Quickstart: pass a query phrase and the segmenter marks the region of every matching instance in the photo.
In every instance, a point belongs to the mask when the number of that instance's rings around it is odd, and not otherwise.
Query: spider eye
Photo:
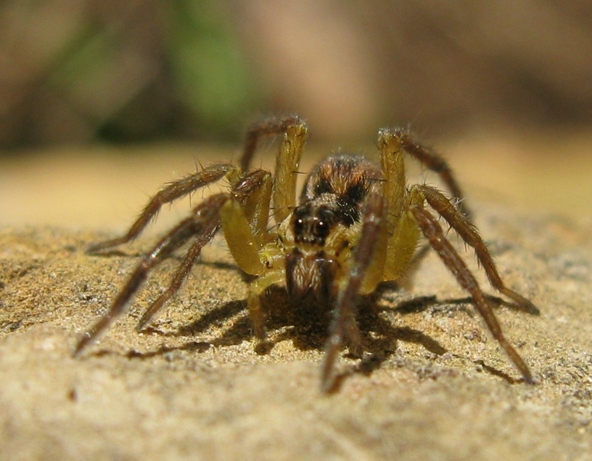
[[[336,219],[335,213],[328,209],[321,207],[313,207],[309,205],[305,205],[295,210],[293,220],[293,227],[296,243],[303,243],[323,245],[327,236],[328,236]]]
[[[319,243],[324,243],[325,239],[330,232],[332,226],[336,219],[335,213],[327,208],[322,208],[318,211],[318,215],[314,217],[314,231],[313,231],[316,236]]]
[[[329,228],[327,223],[325,221],[319,220],[316,223],[315,229],[315,233],[320,237],[325,238],[328,233]]]
[[[297,218],[294,222],[294,229],[296,234],[297,234],[301,233],[304,225],[304,220],[301,218]]]

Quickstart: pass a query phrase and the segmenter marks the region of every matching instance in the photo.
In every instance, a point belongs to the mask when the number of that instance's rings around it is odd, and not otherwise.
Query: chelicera
[[[239,268],[254,277],[248,286],[247,304],[257,345],[265,342],[266,334],[261,298],[270,286],[284,284],[290,297],[297,302],[309,297],[330,308],[332,313],[321,376],[322,390],[329,391],[335,384],[335,361],[345,345],[354,356],[361,356],[364,348],[356,321],[357,303],[360,296],[373,293],[381,282],[396,281],[403,277],[417,257],[420,238],[424,238],[467,293],[491,332],[528,384],[533,382],[532,374],[522,358],[504,335],[487,296],[443,230],[437,217],[442,218],[475,253],[492,286],[519,306],[534,313],[538,310],[530,301],[505,285],[484,242],[473,225],[461,191],[448,165],[439,154],[417,143],[405,129],[380,129],[378,135],[381,165],[359,155],[334,154],[322,161],[310,172],[298,201],[296,197],[296,183],[301,155],[307,138],[307,126],[298,116],[267,119],[252,125],[248,131],[240,164],[217,163],[167,185],[154,196],[124,236],[93,245],[89,253],[103,252],[136,238],[162,207],[207,185],[225,179],[228,183],[228,191],[212,195],[193,208],[189,216],[173,228],[141,259],[105,315],[82,336],[75,350],[76,356],[93,342],[125,311],[153,268],[184,245],[187,249],[170,285],[152,304],[139,320],[138,330],[144,329],[153,317],[181,286],[198,258],[203,247],[222,229],[230,251]],[[426,184],[406,184],[405,155],[409,155],[440,176],[451,197]],[[270,135],[282,136],[273,175],[262,169],[249,169],[260,138]]]

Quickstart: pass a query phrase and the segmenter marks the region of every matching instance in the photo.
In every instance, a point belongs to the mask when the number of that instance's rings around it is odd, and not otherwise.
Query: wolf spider
[[[381,155],[381,166],[359,155],[333,154],[317,165],[308,176],[298,203],[295,196],[299,162],[307,136],[307,126],[298,116],[267,119],[250,126],[239,167],[224,162],[215,164],[165,186],[149,202],[139,217],[124,236],[93,245],[87,251],[97,253],[131,241],[138,236],[163,206],[223,178],[229,182],[229,191],[210,196],[194,207],[190,215],[171,230],[141,259],[105,315],[81,337],[73,354],[78,355],[93,342],[124,312],[152,269],[183,245],[188,244],[188,249],[168,288],[152,304],[140,319],[137,329],[141,331],[184,282],[204,246],[222,229],[231,254],[241,270],[256,277],[248,286],[247,303],[255,338],[261,344],[266,338],[261,298],[269,286],[284,283],[290,297],[298,301],[310,296],[333,310],[321,379],[323,391],[329,391],[335,384],[335,363],[342,348],[347,345],[354,356],[362,356],[362,341],[355,317],[358,296],[374,292],[380,282],[400,280],[416,258],[420,236],[424,237],[472,300],[493,335],[522,375],[525,382],[532,383],[533,377],[524,361],[504,336],[489,301],[471,272],[447,238],[433,211],[443,219],[475,253],[492,286],[520,306],[532,312],[538,311],[531,302],[504,285],[485,244],[472,224],[460,189],[446,162],[436,153],[416,143],[405,129],[381,129],[378,133],[378,145]],[[452,195],[452,200],[435,188],[424,184],[406,185],[404,158],[407,153],[439,175]],[[249,168],[259,140],[268,135],[282,135],[273,177],[267,170]],[[272,217],[276,225],[267,227]]]

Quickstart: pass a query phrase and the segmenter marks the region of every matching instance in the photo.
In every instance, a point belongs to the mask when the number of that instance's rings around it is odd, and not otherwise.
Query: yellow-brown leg
[[[457,208],[466,217],[470,219],[471,213],[465,203],[463,194],[460,187],[457,182],[451,169],[445,159],[439,154],[433,150],[418,143],[407,130],[398,128],[392,131],[393,134],[397,139],[403,151],[415,158],[422,164],[434,172],[438,174],[450,192]]]
[[[384,261],[384,255],[383,248],[379,248],[377,244],[386,224],[384,220],[384,200],[381,186],[377,185],[376,189],[367,197],[363,212],[361,234],[355,250],[354,257],[350,271],[344,283],[340,286],[333,314],[333,319],[325,349],[325,357],[322,372],[322,390],[327,393],[332,389],[335,381],[334,369],[337,357],[343,346],[347,344],[352,354],[361,356],[362,352],[361,338],[355,318],[358,297],[364,284],[369,284],[367,273],[369,269],[373,272],[372,263],[378,259]],[[376,277],[373,281],[375,287],[380,280]],[[380,263],[377,267],[382,267]]]
[[[271,199],[272,185],[273,181],[270,173],[267,173],[261,180],[261,185],[246,198],[243,206],[244,214],[250,226],[251,231],[261,247],[264,244],[267,236],[267,228],[269,220],[269,215],[271,203]],[[235,194],[236,199],[240,198]]]
[[[282,222],[289,214],[294,207],[296,202],[296,183],[299,171],[298,172],[301,155],[307,138],[307,128],[303,121],[298,119],[292,120],[285,126],[284,137],[276,158],[276,167],[274,177],[273,196],[274,218],[277,223]]]
[[[257,121],[249,126],[245,138],[242,156],[241,155],[240,166],[243,171],[248,171],[253,157],[257,149],[259,141],[261,138],[285,133],[289,126],[303,124],[302,120],[297,116],[278,117],[271,117]]]
[[[141,318],[136,328],[139,332],[146,327],[154,316],[164,305],[180,288],[189,274],[199,255],[203,246],[210,241],[213,235],[224,223],[222,218],[227,208],[238,207],[238,217],[243,217],[243,222],[239,221],[239,225],[244,230],[237,232],[252,241],[251,248],[261,248],[261,236],[264,229],[259,229],[260,223],[267,220],[260,215],[267,215],[269,210],[270,190],[270,174],[263,170],[256,170],[240,176],[236,170],[230,173],[233,187],[225,202],[221,205],[216,219],[216,227],[212,229],[212,235],[198,235],[189,248],[180,265],[177,269],[169,286],[150,306]],[[260,269],[261,265],[258,256],[244,252],[237,252],[244,258],[248,255],[247,264]],[[242,211],[241,204],[248,208],[251,221],[247,222]],[[237,224],[227,222],[226,227],[231,228]],[[255,198],[264,203],[254,203]],[[236,235],[232,241],[238,242]],[[253,273],[248,271],[243,267],[246,272]]]
[[[249,285],[247,301],[249,312],[253,328],[254,335],[257,340],[255,347],[261,342],[265,340],[266,335],[264,323],[264,317],[261,304],[261,297],[267,288],[273,285],[285,282],[285,271],[282,269],[276,269],[256,279]]]
[[[409,210],[409,198],[406,193],[406,181],[404,156],[400,130],[381,129],[379,133],[378,143],[381,150],[381,161],[385,182],[384,187],[388,213],[387,219],[389,236],[387,246],[385,250],[386,258],[382,280],[387,281],[394,281],[400,278],[409,266],[417,247],[419,236],[419,230]]]
[[[295,204],[296,184],[300,159],[307,136],[307,126],[298,116],[277,117],[273,117],[259,121],[251,125],[247,132],[243,153],[240,164],[243,171],[247,171],[260,139],[267,136],[283,135],[283,139],[276,158],[276,166],[273,190],[274,214],[276,222],[281,222],[286,218]]]
[[[432,187],[424,185],[418,186],[429,205],[440,215],[445,219],[448,223],[459,235],[465,243],[474,248],[476,255],[484,270],[491,284],[494,288],[514,301],[520,306],[534,314],[538,314],[539,310],[533,303],[516,292],[505,286],[498,272],[494,262],[485,244],[474,226],[450,203],[449,199],[436,189]]]
[[[96,253],[128,242],[136,238],[142,231],[156,216],[164,204],[171,203],[180,198],[185,196],[206,185],[219,180],[237,169],[229,164],[216,164],[205,168],[191,175],[168,184],[159,191],[148,203],[138,218],[133,224],[124,236],[95,244],[88,248],[87,253]]]
[[[263,275],[265,271],[265,267],[259,258],[259,253],[261,249],[261,244],[252,232],[243,210],[239,202],[234,199],[229,199],[220,210],[220,216],[226,241],[234,260],[241,269],[248,274],[258,276]]]
[[[450,270],[458,282],[471,296],[476,308],[485,321],[492,334],[521,373],[526,383],[533,383],[533,377],[528,367],[518,353],[506,339],[489,302],[479,286],[477,281],[456,250],[445,236],[441,226],[428,210],[424,208],[424,201],[427,197],[423,195],[426,186],[417,186],[410,191],[413,200],[410,210],[423,234],[449,270]],[[479,236],[480,245],[485,246]],[[462,230],[466,231],[465,227],[461,226]],[[493,267],[493,260],[489,261]],[[467,227],[471,227],[467,222]],[[460,233],[464,241],[464,236]]]

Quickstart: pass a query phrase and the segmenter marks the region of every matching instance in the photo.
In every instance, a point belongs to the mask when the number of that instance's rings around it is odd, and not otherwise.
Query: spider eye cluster
[[[311,204],[306,204],[298,207],[294,210],[293,217],[293,229],[296,243],[318,245],[322,246],[337,220],[336,212],[324,206],[315,206]]]

